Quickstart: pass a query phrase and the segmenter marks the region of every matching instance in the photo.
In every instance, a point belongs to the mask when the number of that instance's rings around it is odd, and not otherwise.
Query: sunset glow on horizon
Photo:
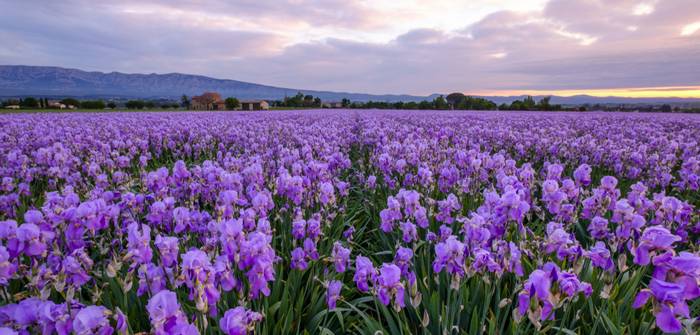
[[[640,98],[655,98],[659,97],[674,98],[700,98],[700,86],[694,86],[690,87],[657,87],[635,88],[594,89],[564,90],[511,90],[463,92],[467,94],[482,96],[511,96],[530,95],[534,96],[551,95],[566,97],[580,95],[587,95],[597,97],[617,97]]]

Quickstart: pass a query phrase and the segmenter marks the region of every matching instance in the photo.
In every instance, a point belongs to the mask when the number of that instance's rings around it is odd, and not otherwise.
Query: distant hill
[[[370,100],[387,102],[433,100],[438,94],[427,96],[403,95],[381,95],[357,93],[321,91],[270,86],[228,79],[218,79],[204,76],[177,73],[159,74],[137,74],[93,72],[57,67],[14,65],[0,65],[0,97],[35,96],[110,98],[146,98],[177,99],[183,94],[190,95],[198,95],[206,91],[214,91],[226,96],[232,96],[242,99],[282,99],[286,96],[292,96],[299,92],[316,96],[326,101],[339,101],[345,98],[355,101],[365,102]],[[635,98],[613,97],[595,97],[584,95],[566,97],[552,96],[551,103],[567,105],[594,104],[622,104],[699,103],[700,99],[668,98]],[[498,104],[511,102],[517,99],[523,100],[524,96],[484,96]],[[540,99],[541,95],[534,98]]]
[[[191,95],[198,95],[206,91],[214,91],[226,96],[234,96],[240,99],[280,99],[300,92],[317,96],[326,101],[340,100],[346,98],[355,101],[418,101],[432,97],[405,95],[378,95],[354,93],[319,91],[302,89],[277,87],[226,79],[217,79],[204,76],[175,73],[163,74],[129,74],[117,72],[106,73],[100,72],[90,72],[74,69],[55,67],[12,65],[0,65],[0,96],[42,96],[112,97],[155,98],[179,98],[182,94]]]

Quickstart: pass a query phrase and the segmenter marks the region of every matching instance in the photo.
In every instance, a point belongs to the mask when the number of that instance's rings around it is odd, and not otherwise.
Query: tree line
[[[452,93],[445,96],[440,95],[431,100],[390,102],[380,101],[368,101],[364,102],[354,101],[344,98],[339,103],[331,105],[324,104],[320,97],[299,92],[295,95],[280,100],[270,101],[271,107],[292,108],[312,108],[337,107],[355,109],[397,109],[420,110],[488,110],[537,111],[584,111],[588,110],[617,111],[660,112],[664,113],[679,112],[700,113],[700,107],[695,106],[673,107],[667,104],[659,105],[619,105],[583,104],[575,106],[565,106],[551,103],[551,97],[547,96],[536,101],[532,96],[527,96],[521,100],[515,100],[510,103],[503,103],[499,105],[492,101],[484,98],[468,96],[461,93]],[[115,109],[119,107],[136,110],[161,108],[165,110],[170,109],[189,109],[191,105],[190,98],[186,95],[182,95],[180,101],[159,101],[136,99],[120,103],[98,99],[84,100],[69,97],[59,100],[29,97],[8,99],[0,101],[1,107],[18,106],[23,109],[50,109],[59,108],[61,104],[68,108],[95,109]],[[234,97],[227,97],[224,101],[227,110],[234,110],[240,107],[240,101]]]

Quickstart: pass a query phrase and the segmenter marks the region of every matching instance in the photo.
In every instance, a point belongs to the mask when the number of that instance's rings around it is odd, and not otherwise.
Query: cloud
[[[0,22],[0,63],[68,66],[91,70],[137,72],[174,72],[193,73],[298,88],[383,93],[423,93],[459,91],[548,90],[667,86],[694,86],[699,84],[700,35],[696,26],[700,20],[700,4],[695,0],[540,0],[529,3],[510,0],[486,1],[395,1],[245,0],[232,2],[220,0],[198,1],[191,0],[103,1],[96,4],[85,0],[14,2],[0,0],[6,19]]]

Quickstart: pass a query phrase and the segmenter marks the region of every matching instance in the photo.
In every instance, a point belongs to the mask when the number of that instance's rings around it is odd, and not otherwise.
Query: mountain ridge
[[[298,92],[314,95],[326,101],[339,101],[344,98],[364,102],[371,100],[389,102],[431,100],[440,95],[435,93],[427,96],[403,94],[376,94],[341,92],[287,88],[228,79],[213,78],[208,76],[175,72],[161,74],[153,73],[135,73],[88,71],[78,69],[53,66],[9,65],[0,65],[0,96],[5,97],[38,96],[109,98],[113,97],[130,98],[157,98],[178,99],[182,94],[191,95],[198,95],[206,91],[216,91],[225,96],[234,96],[240,99],[266,99],[275,100],[294,95]],[[684,98],[666,97],[652,98],[608,97],[598,97],[586,95],[562,96],[552,95],[551,103],[567,105],[594,104],[621,104],[700,103],[700,98]],[[479,96],[500,103],[509,103],[517,99],[523,99],[525,95],[517,96]],[[544,96],[533,96],[538,99]]]

